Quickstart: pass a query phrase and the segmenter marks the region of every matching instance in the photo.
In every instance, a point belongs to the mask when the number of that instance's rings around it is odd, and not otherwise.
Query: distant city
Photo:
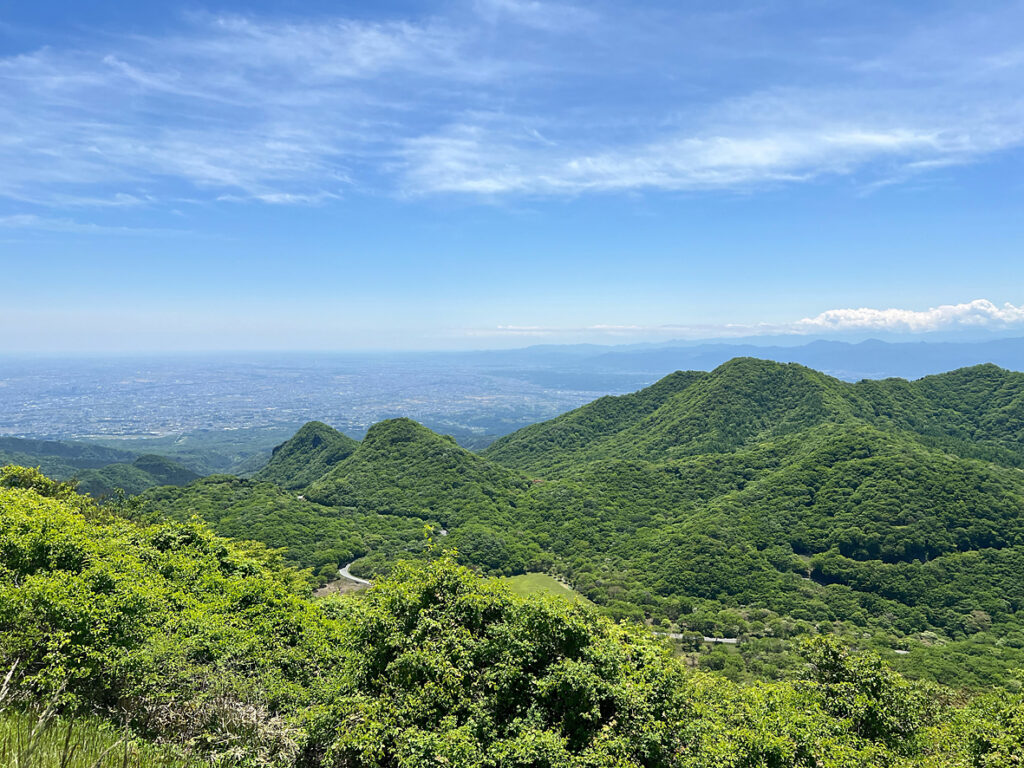
[[[846,380],[899,376],[910,378],[986,362],[1017,370],[1024,368],[1024,338],[985,341],[908,343],[818,341],[798,346],[756,346],[749,344],[673,344],[606,347],[593,345],[539,346],[514,350],[448,353],[370,354],[257,354],[88,358],[0,357],[0,436],[108,441],[239,430],[269,429],[268,441],[307,421],[322,420],[358,439],[375,421],[407,415],[471,448],[482,448],[498,436],[577,407],[602,396],[633,392],[677,369],[708,370],[735,356],[753,356],[804,364]]]
[[[467,442],[500,435],[584,404],[598,396],[630,391],[651,382],[649,376],[619,375],[593,376],[587,381],[537,381],[537,371],[512,371],[425,357],[288,356],[258,355],[234,358],[204,357],[73,359],[5,359],[0,362],[0,434],[53,439],[148,438],[195,432],[298,425],[312,419],[322,420],[357,438],[372,424],[387,418],[406,415]]]

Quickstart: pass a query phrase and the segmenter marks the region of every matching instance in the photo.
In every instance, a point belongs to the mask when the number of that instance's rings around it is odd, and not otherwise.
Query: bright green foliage
[[[940,768],[1017,765],[1021,752],[1021,697],[994,694],[958,707],[946,691],[909,684],[870,654],[855,654],[822,640],[808,649],[815,677],[804,681],[738,686],[722,676],[689,670],[661,639],[637,624],[616,624],[584,604],[553,597],[517,598],[499,580],[483,580],[446,556],[419,565],[404,564],[360,596],[310,601],[299,574],[281,565],[267,550],[218,538],[198,523],[144,526],[98,513],[91,501],[68,497],[66,487],[45,485],[29,471],[0,489],[0,669],[9,669],[18,701],[58,707],[62,718],[40,742],[54,756],[76,709],[120,722],[136,736],[159,737],[228,768],[375,768],[560,766],[564,768],[853,768],[870,765]],[[0,749],[12,749],[3,734],[26,730],[24,715],[0,714]],[[160,765],[153,750],[140,746],[117,764],[145,768]],[[104,746],[121,737],[89,720],[82,725],[88,743]]]
[[[133,517],[154,522],[167,518],[186,521],[195,516],[202,518],[223,535],[258,540],[274,548],[280,548],[287,559],[296,565],[314,568],[319,583],[335,577],[340,566],[372,552],[393,558],[400,554],[421,551],[424,546],[421,523],[405,517],[353,510],[324,507],[268,482],[241,479],[228,475],[212,475],[183,488],[163,487],[150,490],[141,497],[143,504]]]
[[[321,422],[313,421],[306,424],[289,440],[274,448],[270,461],[254,475],[255,479],[272,482],[286,489],[298,489],[306,487],[325,474],[334,466],[352,454],[359,446],[358,442]]]
[[[36,469],[12,465],[0,467],[0,488],[30,490],[41,496],[55,499],[79,508],[86,506],[95,506],[90,502],[76,493],[76,483],[53,480]]]
[[[0,490],[0,663],[5,670],[15,663],[24,689],[47,699],[54,695],[68,707],[87,711],[127,712],[132,726],[144,734],[173,734],[177,739],[224,751],[243,741],[262,754],[288,753],[295,746],[288,730],[269,713],[308,702],[315,683],[335,662],[340,630],[320,608],[299,596],[308,591],[307,581],[260,546],[237,544],[218,538],[198,523],[140,527],[128,521],[85,517],[65,502],[21,488]]]
[[[916,745],[914,741],[923,723],[927,703],[921,690],[916,689],[889,668],[874,654],[854,655],[832,638],[820,637],[806,643],[805,652],[811,664],[815,680],[819,684],[825,709],[836,717],[848,719],[854,732],[860,737],[885,743],[896,751],[913,752]]]
[[[403,567],[356,604],[346,639],[349,656],[346,687],[329,707],[315,715],[299,765],[320,767],[521,766],[647,766],[707,768],[722,766],[835,766],[888,765],[924,753],[916,741],[927,714],[922,706],[905,713],[898,696],[924,702],[908,683],[881,667],[882,684],[874,682],[875,659],[838,654],[825,682],[738,688],[725,680],[687,671],[654,636],[639,628],[613,624],[582,605],[554,598],[516,599],[494,582],[486,584],[444,559],[424,567]],[[877,727],[860,712],[897,692],[896,710]],[[847,705],[847,680],[856,690],[852,714]]]

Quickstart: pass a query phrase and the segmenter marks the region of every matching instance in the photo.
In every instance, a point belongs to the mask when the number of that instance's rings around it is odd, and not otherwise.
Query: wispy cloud
[[[905,129],[867,130],[838,125],[779,132],[675,138],[637,146],[576,155],[566,146],[551,147],[490,135],[481,127],[461,125],[444,135],[410,140],[405,150],[410,161],[407,180],[412,188],[425,192],[454,192],[492,194],[515,192],[549,194],[644,189],[686,190],[742,187],[772,182],[796,182],[825,174],[850,172],[866,162],[889,159],[895,162],[932,154],[945,154],[962,149],[956,138]]]
[[[193,234],[186,230],[130,227],[124,226],[110,226],[55,217],[43,217],[33,214],[15,214],[0,217],[0,229],[35,231],[96,235],[138,235],[185,236]]]
[[[1024,49],[1011,31],[1024,22],[1020,4],[995,5],[987,14],[935,14],[823,43],[812,35],[776,34],[770,10],[655,12],[643,7],[599,11],[593,5],[522,0],[466,0],[441,15],[375,22],[345,18],[283,19],[195,14],[175,33],[85,41],[77,48],[51,47],[0,59],[0,196],[27,204],[61,207],[152,205],[176,197],[299,205],[318,204],[360,192],[412,195],[561,195],[640,190],[748,189],[839,176],[871,189],[1024,145],[1024,101],[1018,91],[1024,72]]]
[[[969,302],[942,305],[922,310],[895,308],[844,308],[827,310],[813,317],[778,323],[670,324],[651,325],[633,324],[599,324],[577,327],[549,327],[533,325],[502,325],[492,328],[468,330],[465,335],[477,337],[567,338],[572,337],[599,339],[688,339],[731,338],[770,335],[814,335],[865,332],[905,333],[909,334],[970,329],[998,331],[1024,329],[1024,304],[1016,305],[1009,303],[998,305],[986,299],[977,299]]]

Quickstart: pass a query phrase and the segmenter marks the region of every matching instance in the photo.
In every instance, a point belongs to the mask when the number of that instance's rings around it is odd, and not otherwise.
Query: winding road
[[[352,561],[339,570],[339,574],[343,578],[358,584],[366,586],[371,586],[372,582],[353,575],[349,572],[349,567],[356,561]]]

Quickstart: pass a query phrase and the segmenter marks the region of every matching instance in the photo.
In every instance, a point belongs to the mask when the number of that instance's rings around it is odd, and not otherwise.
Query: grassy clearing
[[[523,596],[538,594],[553,595],[590,604],[586,598],[574,590],[564,585],[549,575],[542,573],[527,573],[510,577],[501,577],[503,581],[509,586],[513,593]]]
[[[195,768],[200,764],[183,759],[155,746],[130,740],[122,733],[93,718],[50,718],[35,712],[26,712],[7,709],[0,711],[0,766],[7,768]]]

